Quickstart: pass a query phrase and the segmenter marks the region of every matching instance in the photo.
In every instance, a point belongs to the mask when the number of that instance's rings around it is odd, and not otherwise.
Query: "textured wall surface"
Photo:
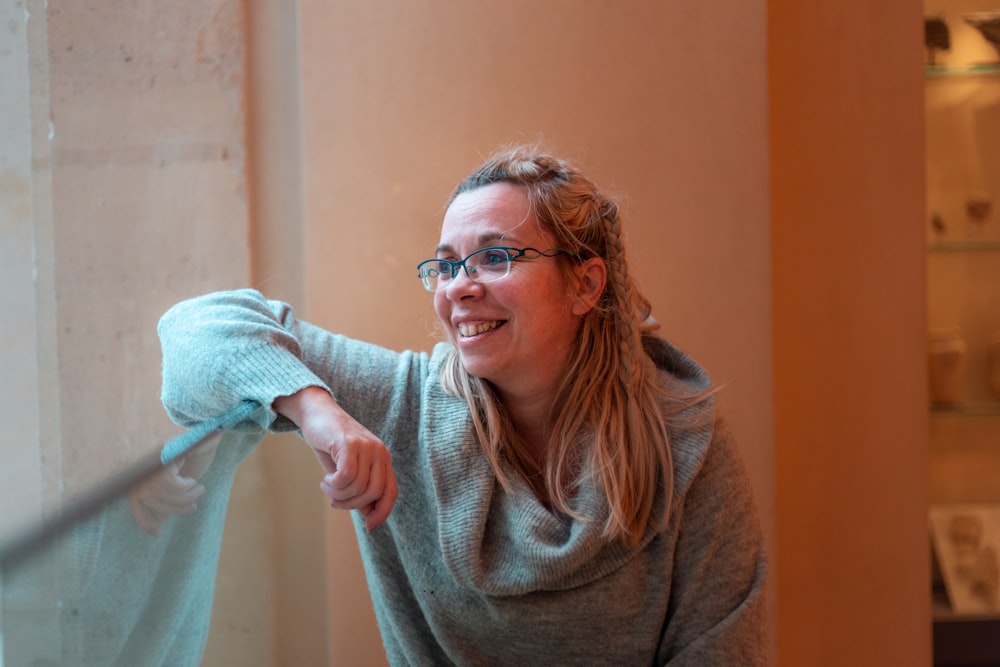
[[[214,288],[245,285],[249,276],[245,92],[245,40],[242,4],[236,0],[163,4],[147,1],[85,3],[28,1],[3,4],[0,49],[0,233],[0,271],[6,287],[0,317],[0,367],[2,371],[0,438],[5,450],[0,494],[5,526],[49,512],[141,458],[158,451],[164,440],[180,430],[169,423],[158,401],[160,354],[155,328],[160,314],[178,299]],[[55,619],[40,617],[38,648],[48,656],[72,656],[72,646],[61,647]]]

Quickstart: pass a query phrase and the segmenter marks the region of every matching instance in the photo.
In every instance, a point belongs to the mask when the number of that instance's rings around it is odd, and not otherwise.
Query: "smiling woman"
[[[459,185],[445,212],[437,258],[420,264],[420,276],[434,292],[434,305],[446,336],[431,352],[397,352],[320,329],[296,318],[291,307],[250,290],[212,294],[180,303],[162,317],[163,402],[174,420],[189,426],[246,399],[271,407],[263,422],[270,431],[298,430],[326,470],[321,485],[333,508],[351,510],[387,655],[393,664],[762,664],[766,657],[764,548],[746,476],[729,432],[715,408],[714,388],[702,369],[674,345],[655,336],[649,306],[631,277],[624,254],[619,208],[574,166],[527,146],[499,152]]]

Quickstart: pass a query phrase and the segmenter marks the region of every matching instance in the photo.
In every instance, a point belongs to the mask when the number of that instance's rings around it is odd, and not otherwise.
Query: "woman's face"
[[[434,303],[437,314],[458,351],[464,367],[470,374],[490,381],[505,395],[550,396],[559,382],[579,328],[582,315],[586,312],[558,263],[560,258],[541,257],[533,260],[517,260],[511,265],[509,275],[497,281],[483,284],[472,281],[464,269],[435,292]],[[437,258],[459,260],[485,246],[529,247],[544,251],[556,245],[552,237],[541,230],[534,215],[530,213],[524,189],[504,182],[481,187],[457,196],[444,215]]]

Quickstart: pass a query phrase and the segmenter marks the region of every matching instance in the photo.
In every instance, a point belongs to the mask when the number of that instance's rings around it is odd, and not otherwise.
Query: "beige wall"
[[[181,298],[212,289],[245,285],[249,277],[247,175],[245,41],[242,4],[237,0],[173,3],[86,3],[29,1],[3,3],[0,74],[0,276],[5,282],[0,313],[0,434],[4,459],[0,469],[0,538],[62,503],[158,449],[164,440],[177,432],[158,403],[160,352],[155,330],[161,312]],[[218,633],[238,657],[246,625],[254,629],[253,657],[271,665],[271,586],[246,586],[247,581],[269,582],[267,551],[259,549],[269,526],[236,523],[227,540],[265,558],[239,559],[220,581],[221,592],[238,571],[241,600]],[[60,662],[74,647],[64,647],[54,607],[37,625],[36,660]],[[251,461],[241,489],[261,487]],[[246,509],[254,495],[237,489],[233,504]]]
[[[50,359],[55,332],[50,322],[54,308],[51,231],[47,212],[49,176],[48,168],[34,169],[32,158],[40,152],[46,165],[49,149],[42,126],[46,116],[30,104],[32,86],[47,88],[47,71],[39,70],[29,79],[30,43],[46,37],[44,22],[31,41],[21,8],[4,4],[0,9],[0,23],[19,27],[10,33],[0,59],[0,87],[5,103],[0,104],[0,278],[7,287],[0,297],[0,312],[19,315],[0,317],[0,352],[4,377],[0,385],[0,409],[4,448],[4,464],[0,469],[0,507],[22,506],[20,516],[13,512],[0,512],[0,538],[9,536],[26,523],[41,516],[43,473],[38,459],[41,436],[40,413],[54,406],[58,398],[52,395],[54,366],[39,364],[40,350]],[[56,425],[50,422],[47,429],[50,434]]]
[[[244,284],[248,268],[243,95],[242,32],[225,32],[242,15],[238,2],[200,3],[196,11],[165,14],[154,25],[142,11],[120,12],[113,6],[34,2],[19,3],[6,24],[13,48],[4,51],[3,67],[13,86],[4,88],[2,159],[4,253],[1,264],[8,283],[3,320],[4,416],[4,440],[20,451],[45,450],[44,482],[69,496],[159,448],[156,444],[175,432],[158,404],[159,348],[155,330],[160,313],[181,295],[195,292],[210,284]]]

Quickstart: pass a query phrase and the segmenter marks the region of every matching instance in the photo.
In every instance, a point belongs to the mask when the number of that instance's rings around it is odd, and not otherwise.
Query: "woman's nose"
[[[449,298],[456,299],[482,291],[482,285],[472,279],[470,271],[466,266],[461,266],[446,287],[446,292]]]

